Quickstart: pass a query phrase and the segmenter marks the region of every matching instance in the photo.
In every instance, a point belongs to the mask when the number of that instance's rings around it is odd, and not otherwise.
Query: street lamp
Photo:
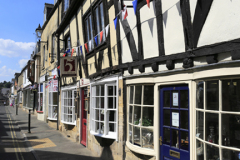
[[[37,27],[35,31],[36,35],[37,41],[43,43],[47,43],[47,49],[48,47],[48,40],[46,41],[41,41],[41,37],[43,29],[41,27],[39,23],[38,29]]]

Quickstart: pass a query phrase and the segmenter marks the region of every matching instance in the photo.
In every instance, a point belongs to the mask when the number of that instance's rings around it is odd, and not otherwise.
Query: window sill
[[[150,149],[139,147],[135,145],[134,145],[127,141],[126,144],[127,147],[131,150],[135,152],[143,155],[156,156],[155,150],[154,149]]]
[[[37,111],[37,113],[43,113],[43,111]]]
[[[93,131],[90,131],[90,134],[96,136],[109,139],[116,139],[116,135],[118,134],[106,135],[100,134]]]
[[[50,120],[57,121],[57,119],[48,117],[47,119]]]
[[[76,125],[76,121],[73,123],[69,122],[61,121],[62,123],[70,125]]]

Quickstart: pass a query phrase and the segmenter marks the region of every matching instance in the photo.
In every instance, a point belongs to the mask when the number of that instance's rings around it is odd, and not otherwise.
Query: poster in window
[[[178,106],[178,93],[173,93],[173,106]]]
[[[76,77],[77,75],[77,61],[76,57],[61,57],[60,66],[60,73],[61,77]]]
[[[55,92],[59,91],[58,90],[58,80],[53,80],[52,86],[53,84],[52,89],[52,91]]]
[[[177,112],[172,112],[172,126],[177,127],[179,127],[179,113]]]

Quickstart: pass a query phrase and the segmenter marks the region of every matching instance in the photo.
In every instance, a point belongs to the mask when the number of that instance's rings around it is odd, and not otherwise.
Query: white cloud
[[[4,77],[7,78],[5,77],[13,78],[15,73],[19,71],[8,68],[5,66],[4,66],[0,68],[0,77]]]
[[[13,57],[18,57],[20,56],[26,58],[30,58],[30,54],[31,55],[34,48],[35,44],[34,42],[28,42],[30,43],[24,42],[16,42],[12,40],[8,39],[0,39],[0,55],[4,56]]]
[[[22,60],[18,60],[20,61],[18,62],[20,66],[20,68],[23,68],[27,63],[29,59],[20,59]]]

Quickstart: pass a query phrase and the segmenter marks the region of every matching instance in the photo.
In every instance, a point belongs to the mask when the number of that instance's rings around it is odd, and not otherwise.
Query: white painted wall
[[[141,30],[142,35],[143,47],[143,51],[144,59],[155,57],[156,57],[159,55],[158,48],[158,39],[156,19],[155,9],[155,0],[154,2],[150,2],[150,8],[146,5],[141,8],[140,11]]]
[[[180,0],[170,0],[172,1],[166,0],[162,0],[162,4],[163,20],[164,37],[165,55],[168,55],[176,53],[184,52],[185,50],[184,31],[183,32],[182,16],[180,6]]]
[[[240,37],[240,1],[238,0],[217,0],[213,1],[212,6],[209,13],[204,26],[200,35],[200,37],[198,43],[198,47],[202,46],[230,40],[236,39]]]
[[[31,84],[31,83],[27,78],[27,70],[26,68],[23,72],[23,76],[24,74],[23,79],[23,88]]]

